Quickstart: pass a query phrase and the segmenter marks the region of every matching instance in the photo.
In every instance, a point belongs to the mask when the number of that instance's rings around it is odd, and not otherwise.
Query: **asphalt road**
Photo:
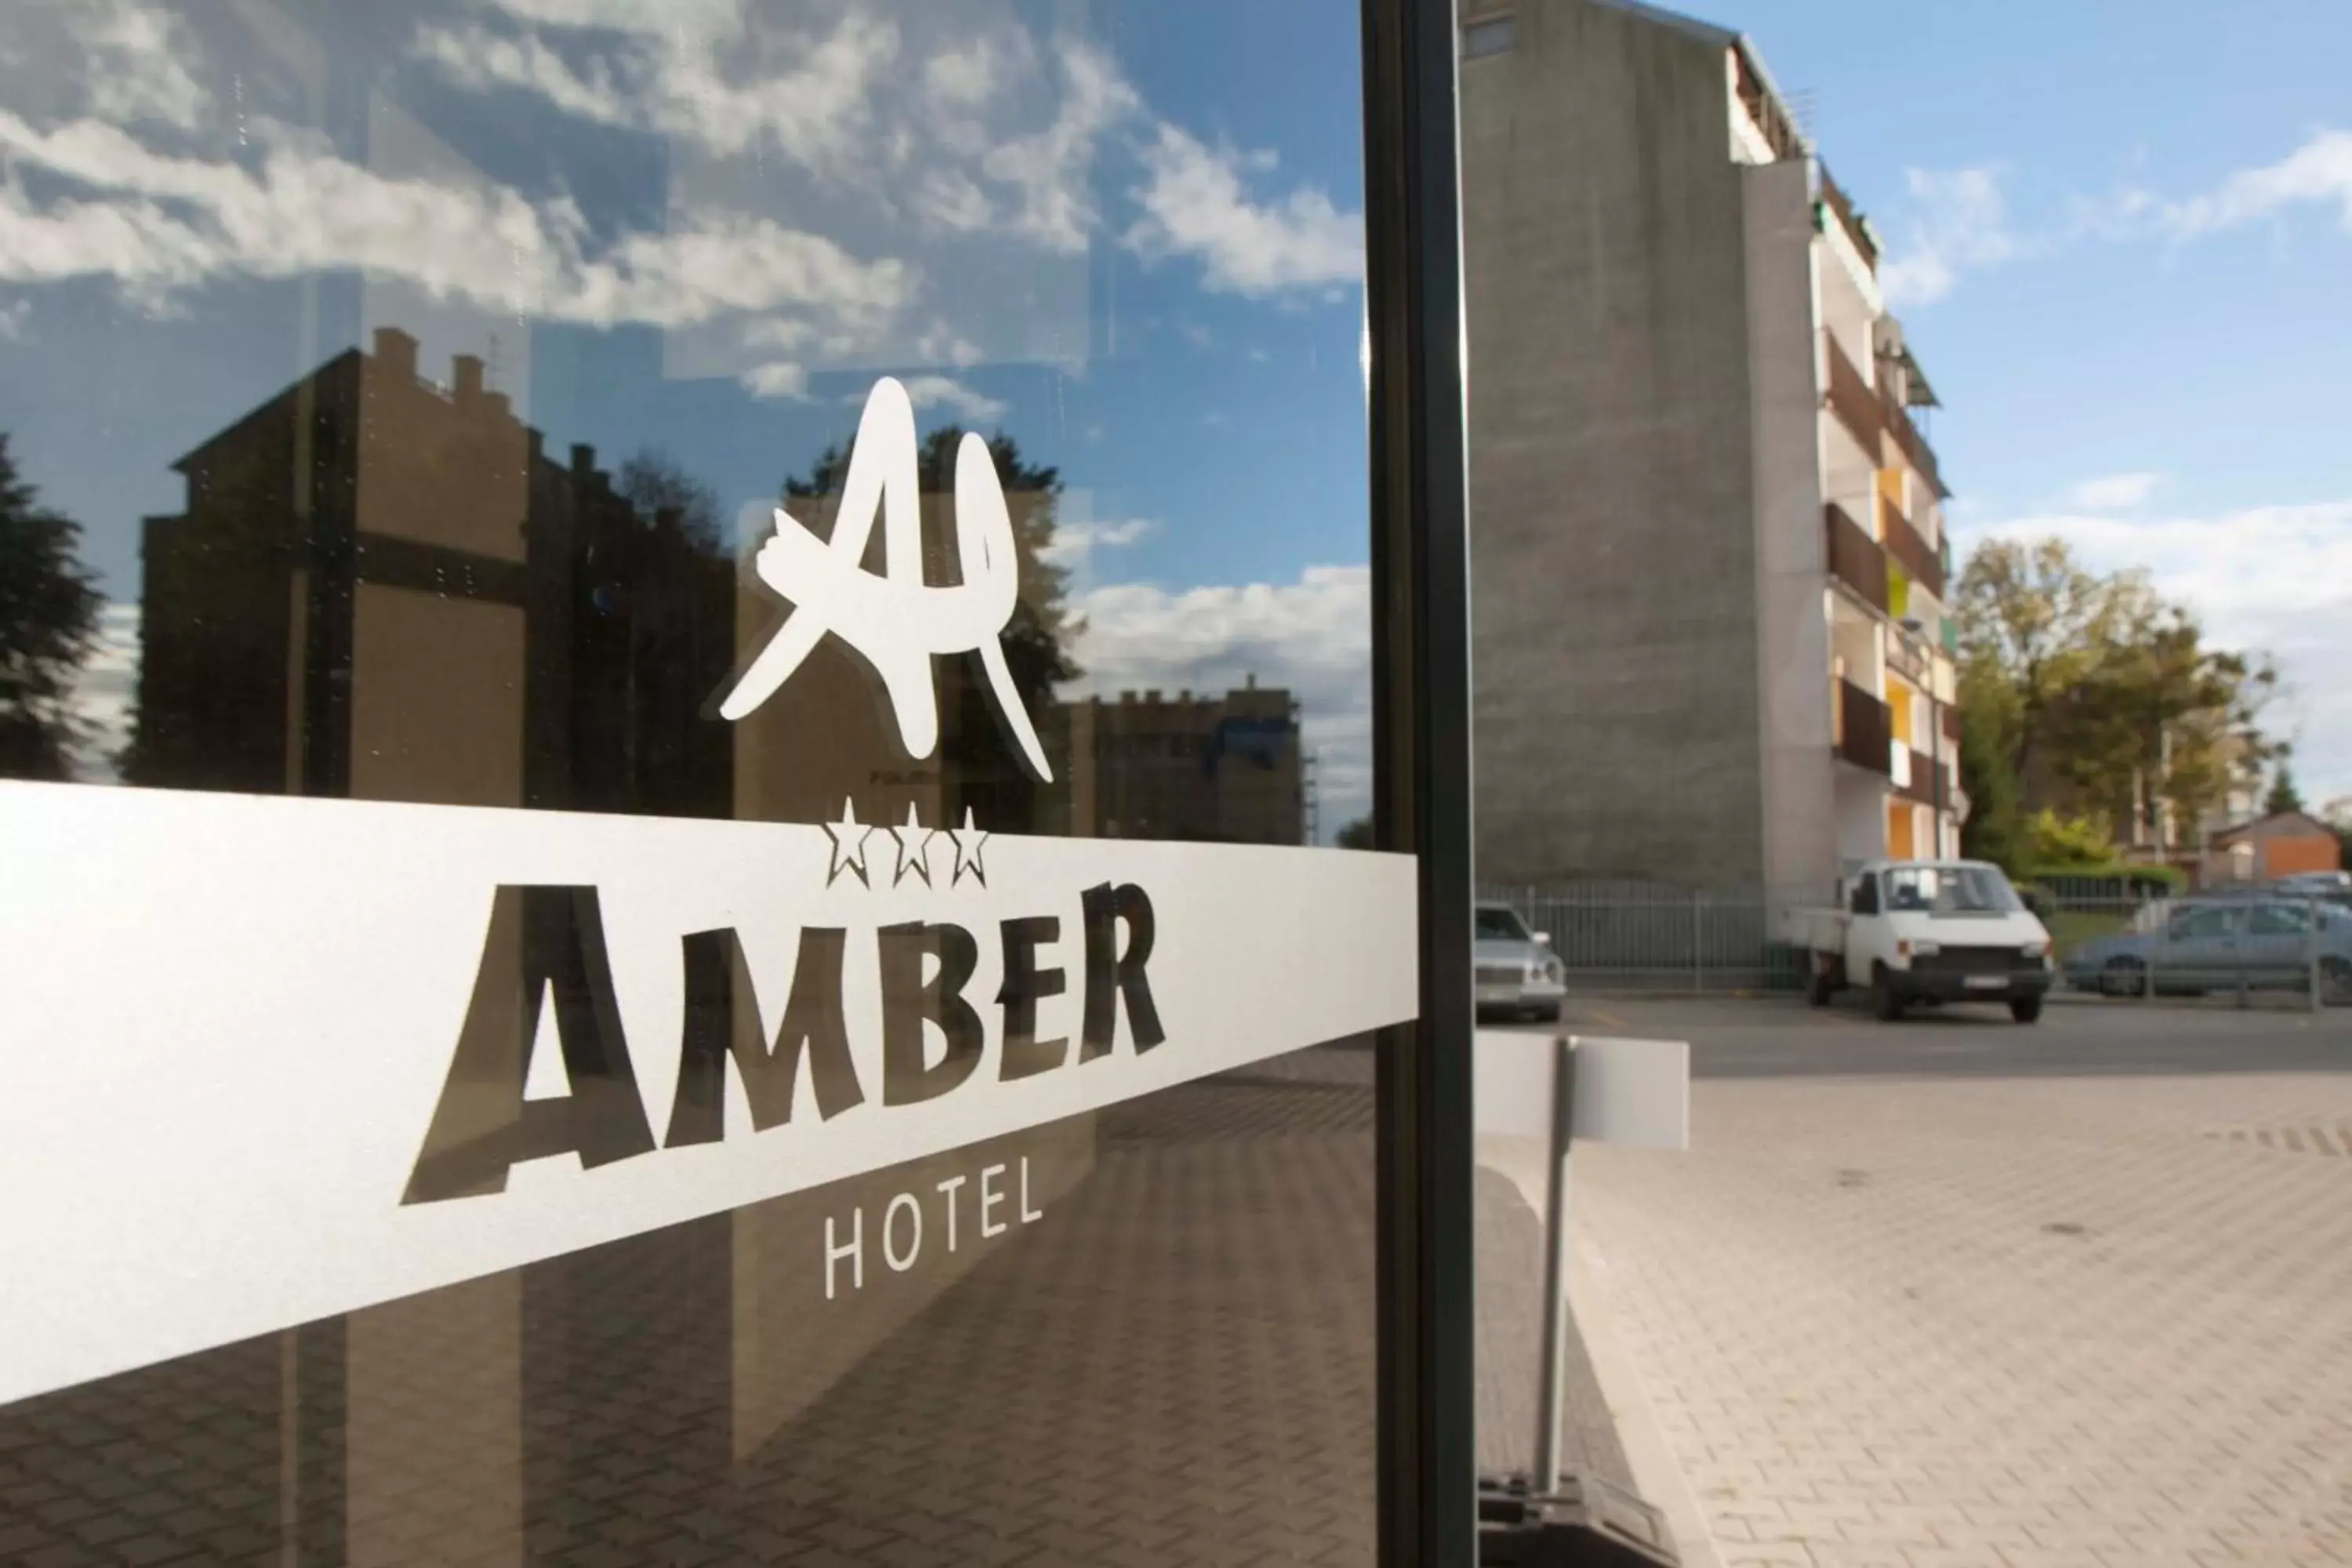
[[[2242,1012],[2220,1003],[2187,1004],[2053,997],[2038,1024],[2014,1024],[2003,1007],[1967,1005],[1916,1010],[1896,1025],[1880,1023],[1853,997],[1818,1010],[1795,998],[1613,998],[1571,1001],[1559,1027],[1582,1033],[1689,1039],[1696,1079],[1877,1075],[1992,1079],[2117,1075],[2194,1075],[2352,1070],[2352,1008],[2336,1007],[2316,1016],[2273,1003]]]

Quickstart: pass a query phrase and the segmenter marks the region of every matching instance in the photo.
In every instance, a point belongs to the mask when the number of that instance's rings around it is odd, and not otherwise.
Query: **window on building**
[[[1462,27],[1462,58],[1466,60],[1511,50],[1516,47],[1516,16],[1508,14],[1466,21]]]

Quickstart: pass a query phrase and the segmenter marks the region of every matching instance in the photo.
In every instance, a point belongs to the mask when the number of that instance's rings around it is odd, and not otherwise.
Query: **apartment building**
[[[1093,696],[1061,704],[1048,723],[1066,734],[1071,792],[1067,832],[1074,837],[1147,837],[1181,840],[1297,845],[1307,841],[1306,781],[1297,705],[1287,689],[1259,687],[1252,677],[1244,687],[1222,694],[1123,690],[1114,701]]]
[[[1522,880],[1625,877],[1694,884],[1822,888],[1861,858],[1954,852],[1961,816],[1942,472],[1920,425],[1936,395],[1880,289],[1878,239],[1835,182],[1747,38],[1693,19],[1614,0],[1470,0],[1462,29],[1461,150],[1469,353],[1478,852],[1482,875]]]

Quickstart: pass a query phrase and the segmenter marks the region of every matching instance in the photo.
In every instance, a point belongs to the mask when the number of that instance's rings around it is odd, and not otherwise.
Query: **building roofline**
[[[1726,34],[1726,46],[1739,54],[1742,65],[1774,102],[1787,121],[1797,142],[1809,159],[1818,159],[1818,151],[1790,109],[1787,96],[1779,87],[1748,34]]]
[[[1717,47],[1731,47],[1739,42],[1740,35],[1707,22],[1637,0],[1587,0],[1592,5],[1626,13]]]

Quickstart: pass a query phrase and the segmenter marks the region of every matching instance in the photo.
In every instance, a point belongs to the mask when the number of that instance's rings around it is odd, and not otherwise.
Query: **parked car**
[[[2352,907],[2352,872],[2336,870],[2296,873],[2275,879],[2266,890],[2273,895],[2288,898],[2316,898],[2328,900],[2342,906]]]
[[[2147,995],[2152,984],[2158,994],[2200,994],[2212,990],[2307,988],[2315,957],[2324,995],[2334,1000],[2352,999],[2352,911],[2323,899],[2239,896],[2173,900],[2160,920],[2146,927],[2091,939],[2066,955],[2063,970],[2070,988],[2112,995]]]
[[[1475,907],[1474,948],[1475,1005],[1481,1015],[1494,1013],[1547,1021],[1558,1021],[1566,994],[1564,964],[1551,950],[1549,932],[1530,932],[1516,910],[1507,904],[1482,902]]]
[[[1809,994],[1815,1005],[1826,1005],[1841,987],[1866,984],[1878,1017],[1896,1020],[1913,1003],[2005,1002],[2017,1023],[2035,1022],[2052,982],[2050,933],[1995,865],[1973,861],[1873,861],[1843,885],[1839,909],[1792,910],[1793,938],[1809,954]]]

